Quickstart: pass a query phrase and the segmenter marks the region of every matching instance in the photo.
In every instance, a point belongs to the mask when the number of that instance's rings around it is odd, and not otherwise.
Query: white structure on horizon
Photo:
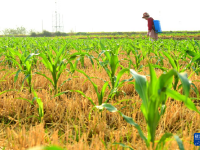
[[[61,17],[60,11],[58,9],[58,4],[57,0],[55,0],[55,10],[53,14],[52,15],[52,32],[64,32],[64,27],[63,18],[63,14]]]

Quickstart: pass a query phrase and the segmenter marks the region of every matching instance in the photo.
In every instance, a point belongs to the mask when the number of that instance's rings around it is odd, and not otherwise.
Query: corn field
[[[196,150],[200,148],[194,145],[194,133],[200,133],[200,99],[199,95],[200,89],[200,41],[192,39],[183,40],[163,39],[152,42],[145,38],[130,39],[126,38],[112,39],[89,38],[85,39],[73,39],[56,37],[52,38],[43,37],[31,38],[1,37],[0,43],[0,149],[9,150],[41,149],[52,150],[116,150],[120,149],[153,150],[173,150],[177,149]]]

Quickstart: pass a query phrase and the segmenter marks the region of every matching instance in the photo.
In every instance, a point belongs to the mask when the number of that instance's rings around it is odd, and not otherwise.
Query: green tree
[[[4,35],[25,35],[27,32],[26,28],[22,26],[21,27],[17,27],[16,29],[7,28],[2,31]]]

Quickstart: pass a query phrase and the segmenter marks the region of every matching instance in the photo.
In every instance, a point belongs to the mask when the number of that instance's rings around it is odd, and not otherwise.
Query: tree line
[[[142,34],[146,34],[146,32],[77,32],[75,33],[72,29],[69,33],[59,32],[50,32],[46,30],[44,30],[41,32],[37,32],[33,30],[28,31],[25,27],[21,26],[22,27],[17,27],[16,29],[12,29],[8,28],[1,31],[1,35],[8,36],[18,36],[22,37],[26,36],[37,37],[46,37],[63,36],[81,35],[91,36],[89,35],[127,35]],[[198,33],[199,35],[200,31],[166,31],[162,33],[164,34],[179,33],[193,34]]]
[[[75,35],[74,31],[72,30],[71,29],[70,33],[58,32],[60,31],[56,32],[50,32],[46,30],[44,30],[41,32],[37,32],[33,30],[28,31],[25,27],[21,26],[22,27],[12,28],[7,28],[1,31],[1,35],[8,36],[24,36],[39,37],[45,37],[43,36],[47,37],[58,36],[62,36]]]

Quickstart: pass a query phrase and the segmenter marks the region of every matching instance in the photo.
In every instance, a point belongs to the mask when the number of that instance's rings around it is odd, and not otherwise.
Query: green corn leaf
[[[53,55],[52,50],[48,50],[45,56],[46,56],[47,59],[50,65],[51,65],[55,64],[53,60],[55,57],[55,55]],[[56,52],[56,50],[53,51]]]
[[[200,61],[200,55],[196,55],[192,60],[192,62],[196,62]]]
[[[148,111],[145,107],[143,103],[142,104],[140,108],[145,118],[145,120],[148,120]]]
[[[197,96],[198,99],[199,97],[199,93],[198,89],[194,83],[192,83],[190,84],[194,87],[192,88],[195,93]]]
[[[172,84],[173,78],[173,74],[174,76],[176,72],[174,71],[176,70],[171,69],[173,70],[171,70],[165,74],[162,74],[159,78],[159,88],[160,90],[164,90],[165,88],[170,86]]]
[[[24,62],[25,64],[26,62],[27,61],[31,58],[31,57],[35,55],[40,55],[38,54],[32,53],[28,55]]]
[[[87,77],[88,79],[92,84],[94,88],[98,98],[99,105],[103,104],[102,103],[102,99],[103,99],[102,95],[98,92],[98,87],[97,86],[90,78],[84,71],[80,70],[75,69],[77,70],[76,71],[81,73]],[[105,88],[105,87],[104,86],[104,88]]]
[[[52,147],[48,147],[44,149],[46,150],[65,150],[59,147],[53,146]]]
[[[39,106],[39,115],[41,119],[43,118],[44,114],[43,107],[43,103],[41,99],[39,98],[37,98],[37,102]]]
[[[80,50],[79,49],[74,43],[70,43],[72,47],[76,50]]]
[[[108,82],[104,83],[104,84],[101,91],[100,96],[100,100],[99,98],[100,102],[99,100],[99,105],[103,104],[102,103],[102,102],[104,95],[105,91],[108,85]]]
[[[68,90],[67,91],[61,92],[55,95],[54,94],[54,98],[59,96],[63,94],[66,94],[72,91]]]
[[[61,56],[64,52],[66,47],[66,43],[59,51],[56,57],[55,64],[59,63],[58,62],[62,57]]]
[[[187,74],[185,73],[178,73],[177,71],[178,76],[180,79],[183,87],[184,93],[187,97],[189,96],[190,88],[190,82],[187,77]]]
[[[5,93],[11,91],[15,91],[13,90],[7,90],[0,92],[0,96],[1,95]]]
[[[131,82],[134,78],[135,77],[130,77],[132,78],[122,80],[122,81],[118,83],[117,87],[120,88],[123,84],[125,82],[129,82],[130,84],[130,80]],[[115,80],[115,82],[116,82],[116,81]]]
[[[193,74],[200,71],[200,67],[199,69],[194,69],[196,70],[192,72],[188,78],[189,80],[191,78]]]
[[[54,82],[48,77],[46,75],[39,72],[35,72],[35,74],[37,74],[41,75],[51,82],[54,87]]]
[[[56,146],[50,146],[48,147],[44,147],[43,150],[65,150],[61,148]]]
[[[140,127],[137,123],[134,122],[132,118],[125,115],[119,111],[118,111],[123,118],[124,118],[126,122],[134,126],[138,131],[140,136],[145,142],[147,146],[148,148],[149,146],[149,144]],[[110,104],[104,103],[102,105],[98,106],[96,106],[96,108],[101,109],[105,108],[109,111],[112,112],[117,112],[117,108],[116,108]]]
[[[100,41],[100,44],[101,50],[106,50],[106,48],[104,44]]]
[[[61,85],[59,86],[61,87],[67,82],[73,79],[71,78],[66,79],[68,80],[63,81]]]
[[[15,59],[8,59],[6,60],[11,60],[12,61],[18,66],[20,70],[23,70],[22,65],[18,63]]]
[[[16,54],[20,59],[21,61],[23,58],[22,59],[23,55],[18,51],[13,51],[13,49],[10,49],[11,56],[14,57]]]
[[[153,68],[151,64],[149,64],[150,74],[150,78],[149,91],[149,95],[151,92],[151,95],[157,95],[158,94],[157,91],[158,93],[157,82],[157,77],[154,69]]]
[[[100,54],[99,52],[98,58],[98,60],[100,56],[101,58],[101,55],[105,53],[106,51],[110,51],[108,50],[102,50]]]
[[[77,55],[71,55],[68,61],[72,61],[72,60],[76,59]]]
[[[187,98],[186,96],[182,95],[176,91],[169,89],[167,89],[166,92],[167,95],[172,98],[176,100],[178,100],[184,102],[187,107],[192,110],[198,112],[196,113],[200,113],[193,102],[189,99],[191,98]]]
[[[148,119],[146,120],[148,125],[147,129],[149,134],[148,135],[148,140],[152,142],[153,144],[154,146],[154,144],[156,129],[158,125],[160,118],[158,108],[158,103],[157,105],[158,101],[157,100],[153,100],[153,98],[151,98],[151,100],[149,104],[149,106]]]
[[[80,56],[84,56],[88,54],[89,53],[83,52],[76,52],[78,53],[74,53],[69,56],[68,61],[69,62],[75,59]]]
[[[50,61],[48,60],[46,55],[44,53],[40,53],[39,56],[42,57],[42,61],[46,68],[47,68],[51,71],[49,72],[53,72],[53,66],[52,68],[53,62],[52,61],[48,62]],[[51,57],[50,56],[50,58],[51,58]]]
[[[189,96],[190,86],[190,82],[187,77],[187,74],[185,73],[179,73],[175,70],[170,70],[168,73],[164,74],[161,75],[159,79],[160,86],[160,90],[163,90],[167,88],[168,86],[169,88],[171,84],[173,79],[172,77],[174,76],[178,76],[180,79],[183,86],[184,94],[187,96]]]
[[[87,54],[87,56],[90,60],[93,67],[94,67],[94,60],[93,62],[92,58],[95,58],[91,55],[88,56]]]
[[[31,69],[32,65],[29,61],[26,61],[25,65],[26,67],[27,72],[31,72],[31,71],[32,67]]]
[[[186,53],[193,57],[194,57],[198,54],[194,52],[189,50],[186,50]]]
[[[100,139],[102,143],[105,147],[107,149],[106,141],[105,141],[100,138]]]
[[[41,122],[44,116],[43,102],[42,101],[39,97],[38,99],[37,92],[36,94],[35,90],[33,90],[34,96],[35,96],[32,101],[33,103],[35,99],[36,100],[39,107],[38,111],[40,120]]]
[[[62,65],[61,68],[60,68],[58,73],[57,74],[56,80],[58,80],[59,79],[61,74],[63,73],[64,69],[66,69],[66,65]]]
[[[166,105],[164,104],[163,103],[160,107],[161,111],[160,114],[160,118],[163,114],[164,115],[166,109]]]
[[[182,142],[178,136],[176,135],[174,135],[174,137],[178,144],[180,150],[184,150],[184,147]]]
[[[113,75],[114,75],[119,65],[119,63],[118,56],[116,54],[114,55],[110,58],[110,65]]]
[[[77,66],[78,61],[76,60],[75,64],[71,63],[73,62],[68,62],[70,65],[70,72],[73,73],[74,73]],[[76,64],[76,62],[77,62],[77,63]]]
[[[81,59],[79,58],[75,61],[74,66],[74,68],[77,68],[78,61]]]
[[[119,85],[119,81],[122,75],[126,72],[130,72],[130,69],[126,68],[124,69],[122,69],[117,75],[115,83],[115,87]]]
[[[113,145],[119,145],[123,147],[124,148],[129,148],[131,150],[135,150],[129,146],[126,145],[122,143],[113,143]]]
[[[158,65],[154,65],[150,64],[155,68],[157,68],[162,70],[163,71],[167,71],[168,69],[162,66]]]
[[[116,108],[110,104],[106,103],[104,103],[101,105],[104,109],[105,107],[108,111],[113,112],[117,112],[118,111],[117,108]]]
[[[34,105],[33,101],[23,98],[14,98],[16,99],[20,99],[24,100],[28,102],[32,105]]]
[[[84,97],[88,99],[92,104],[94,106],[96,106],[92,99],[91,98],[86,96],[82,91],[76,90],[70,90],[71,92],[75,92],[79,93]]]
[[[195,40],[195,45],[198,46],[199,50],[199,54],[200,52],[200,47],[199,43]]]
[[[106,67],[105,62],[99,62],[99,63],[105,70],[109,77],[111,77],[111,71]]]
[[[161,138],[158,143],[156,147],[156,150],[164,149],[163,148],[165,144],[165,141],[169,138],[173,136],[173,134],[171,133],[165,133]]]
[[[124,118],[126,122],[134,126],[138,131],[140,136],[145,142],[147,147],[149,147],[149,142],[148,142],[146,137],[144,135],[140,127],[137,123],[134,122],[132,118],[125,115],[121,113],[122,117]]]
[[[113,104],[114,106],[123,102],[133,101],[131,100],[133,99],[124,99],[117,102],[118,103]]]
[[[21,71],[22,70],[18,70],[14,78],[14,82],[16,82],[18,78],[18,76]]]
[[[81,73],[87,77],[89,81],[93,84],[94,87],[96,92],[98,92],[98,89],[96,84],[92,81],[91,80],[91,79],[84,71],[76,69],[77,72]]]
[[[104,53],[106,57],[105,61],[106,59],[110,62],[108,63],[111,64],[111,53],[113,53],[109,50],[105,51]]]
[[[84,57],[82,56],[81,55],[80,60],[82,68],[84,68]]]
[[[147,89],[147,82],[146,77],[141,75],[137,74],[134,70],[130,69],[130,72],[133,77],[134,77],[135,81],[135,88],[137,92],[141,98],[143,102],[144,108],[145,106],[146,111],[148,111],[148,104]]]
[[[172,59],[172,58],[168,53],[164,52],[163,52],[166,57],[168,58],[169,62],[175,70],[176,68],[177,70],[177,67],[174,61],[174,59]]]
[[[30,78],[30,74],[26,75],[22,82],[22,88],[25,81],[29,76]]]

